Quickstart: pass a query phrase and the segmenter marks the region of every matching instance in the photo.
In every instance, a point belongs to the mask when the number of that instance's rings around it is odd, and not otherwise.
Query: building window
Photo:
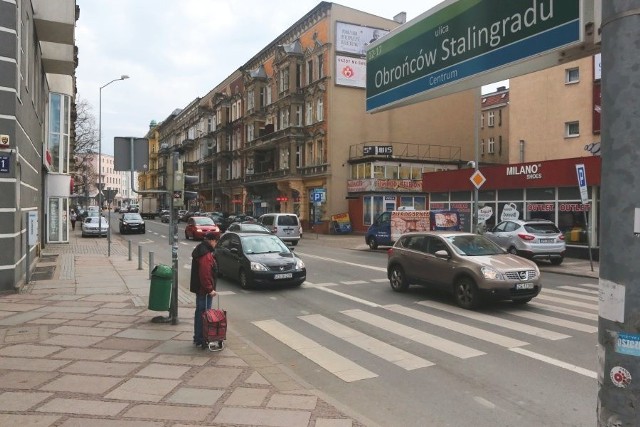
[[[324,164],[324,147],[323,140],[318,140],[316,143],[316,148],[315,163],[318,164]]]
[[[313,107],[311,102],[307,102],[306,105],[306,111],[305,124],[307,125],[311,125],[313,122]]]
[[[480,145],[480,154],[484,155],[485,153],[485,143],[484,139],[482,139]]]
[[[70,102],[71,98],[67,95],[56,93],[51,93],[49,105],[49,121],[48,144],[48,149],[51,156],[51,172],[68,173],[70,126]]]
[[[302,76],[303,72],[302,68],[302,64],[296,64],[296,88],[300,88],[302,85]]]
[[[266,105],[270,105],[272,102],[272,89],[270,85],[269,84],[266,88]]]
[[[254,128],[253,124],[247,126],[247,140],[249,141],[253,141],[254,137]]]
[[[280,129],[284,129],[288,127],[289,127],[289,110],[287,109],[284,109],[280,110]]]
[[[297,145],[296,148],[296,168],[298,168],[302,167],[302,147],[301,145]]]
[[[321,79],[323,76],[323,55],[321,54],[319,55],[318,56],[318,79]]]
[[[577,68],[566,69],[565,72],[565,83],[567,84],[571,84],[578,83],[579,81],[579,68],[575,67]]]
[[[289,147],[285,147],[280,149],[280,169],[289,169]]]
[[[579,122],[575,121],[577,122],[569,122],[565,123],[565,137],[577,137],[580,135],[579,128]]]
[[[307,63],[307,84],[311,84],[313,81],[313,61],[311,60],[310,59]]]
[[[493,127],[495,122],[495,112],[493,111],[489,111],[488,114],[488,125],[489,127]]]
[[[484,124],[485,118],[483,113],[481,113],[480,116],[480,127],[483,128],[484,128]]]
[[[303,122],[303,107],[300,105],[296,105],[295,116],[295,126],[302,126]]]
[[[495,141],[493,137],[490,137],[488,141],[487,152],[490,154],[494,154],[495,152]]]
[[[288,92],[289,88],[289,68],[285,68],[280,70],[279,75],[279,93],[281,93]]]
[[[322,121],[323,119],[323,101],[322,97],[321,97],[317,99],[316,106],[316,120],[318,121]]]
[[[247,109],[249,112],[253,110],[254,108],[254,101],[255,103],[254,94],[254,90],[252,87],[247,93]]]

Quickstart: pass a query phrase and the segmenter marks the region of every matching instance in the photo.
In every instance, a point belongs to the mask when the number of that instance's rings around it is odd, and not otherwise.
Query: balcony
[[[53,2],[49,0],[32,0],[34,14],[33,19],[42,52],[42,67],[46,73],[59,74],[69,76],[73,76],[75,72],[75,23],[78,17],[79,9],[74,2]]]
[[[405,159],[413,159],[423,161],[461,161],[461,147],[457,146],[448,146],[391,142],[375,141],[371,141],[349,146],[349,161],[367,158],[372,160]],[[380,146],[387,147],[392,146],[392,154],[365,154],[365,147],[369,149]],[[375,148],[371,151],[375,153]]]
[[[322,165],[318,165],[306,166],[298,169],[301,175],[307,177],[319,175],[323,175],[327,174],[328,170],[328,164],[320,164]]]
[[[256,183],[261,182],[276,181],[286,177],[290,175],[290,169],[282,169],[282,170],[262,172],[255,172],[251,175],[245,175],[244,180],[245,183]]]

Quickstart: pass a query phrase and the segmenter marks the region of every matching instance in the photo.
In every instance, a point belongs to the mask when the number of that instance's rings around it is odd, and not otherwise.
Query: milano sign
[[[577,0],[447,0],[371,45],[367,51],[366,108],[367,112],[375,112],[398,106],[406,105],[535,71],[559,64],[561,51],[583,42],[584,1]]]

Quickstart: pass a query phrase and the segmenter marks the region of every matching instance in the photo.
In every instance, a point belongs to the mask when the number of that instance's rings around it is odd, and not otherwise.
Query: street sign
[[[148,171],[149,157],[149,144],[147,138],[121,137],[114,137],[114,170],[119,171],[131,171],[133,166],[133,170],[141,172]],[[133,153],[133,161],[131,159]]]
[[[0,156],[0,173],[9,173],[10,171],[10,156],[8,156],[2,155],[4,156]]]
[[[586,177],[586,173],[584,164],[576,164],[576,170],[581,199],[582,204],[588,204],[589,202],[588,194]]]
[[[486,181],[486,177],[478,170],[471,175],[470,179],[471,181],[477,189],[481,189],[480,188]]]

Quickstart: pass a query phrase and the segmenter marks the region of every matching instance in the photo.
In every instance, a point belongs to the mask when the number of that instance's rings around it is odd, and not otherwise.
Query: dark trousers
[[[202,295],[196,294],[196,305],[194,317],[194,334],[193,341],[197,344],[204,342],[203,337],[203,330],[202,315],[204,311],[211,308],[212,302],[212,297],[208,294]]]

